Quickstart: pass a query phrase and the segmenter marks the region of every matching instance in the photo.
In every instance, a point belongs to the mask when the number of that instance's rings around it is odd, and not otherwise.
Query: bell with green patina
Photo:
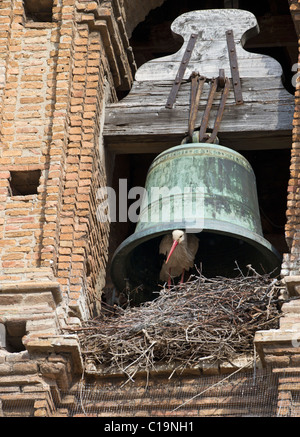
[[[119,290],[124,289],[127,277],[132,287],[143,284],[144,289],[152,290],[157,289],[161,264],[159,256],[159,244],[163,235],[170,233],[175,229],[181,229],[196,235],[199,240],[199,248],[195,258],[195,265],[206,277],[223,276],[232,277],[247,271],[249,265],[260,273],[270,273],[279,274],[281,258],[277,251],[263,236],[259,211],[255,175],[248,161],[241,155],[235,151],[220,145],[204,143],[193,143],[181,145],[168,149],[155,158],[148,171],[145,186],[145,195],[141,205],[139,219],[134,233],[118,247],[113,257],[111,267],[111,278]]]

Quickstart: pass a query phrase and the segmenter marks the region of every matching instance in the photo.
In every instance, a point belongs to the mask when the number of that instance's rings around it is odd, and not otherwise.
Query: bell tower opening
[[[246,145],[236,139],[233,145],[230,141],[229,136],[218,135],[220,145],[234,149],[248,160],[254,171],[256,179],[259,208],[264,238],[270,242],[281,255],[288,251],[285,238],[286,208],[292,138],[290,133],[290,137],[285,143],[276,141],[270,136],[269,140],[264,139],[261,144],[258,138],[253,138],[252,145],[250,136]],[[201,9],[224,9],[232,7],[252,12],[256,17],[260,31],[258,35],[247,40],[243,48],[252,53],[264,54],[277,60],[282,65],[284,87],[292,95],[295,91],[292,79],[295,73],[293,67],[298,58],[298,49],[297,38],[292,18],[290,14],[288,2],[283,0],[275,3],[267,0],[254,4],[248,0],[243,0],[232,2],[217,1],[208,1],[201,2]],[[184,41],[170,31],[170,26],[174,19],[184,13],[200,9],[199,2],[191,0],[183,4],[177,0],[166,0],[162,6],[150,12],[144,21],[138,25],[132,34],[130,42],[133,49],[138,68],[150,60],[170,55],[178,51]],[[144,153],[129,152],[117,154],[115,158],[114,179],[114,188],[118,191],[120,178],[127,181],[127,195],[131,188],[137,186],[143,187],[148,169],[158,153],[147,152],[147,145],[149,140],[145,134]],[[110,262],[118,245],[134,232],[135,224],[129,221],[115,222],[112,226],[110,238],[108,270],[108,288],[114,289],[109,277]],[[128,199],[128,206],[137,199]],[[180,142],[170,146],[178,146]]]

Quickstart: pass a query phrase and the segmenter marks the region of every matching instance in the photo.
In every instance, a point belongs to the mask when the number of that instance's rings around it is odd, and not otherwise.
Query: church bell
[[[156,157],[149,168],[145,185],[145,195],[141,204],[139,218],[134,233],[119,246],[113,256],[111,267],[111,278],[120,291],[125,289],[127,279],[132,287],[142,285],[157,290],[161,261],[159,257],[159,244],[163,235],[170,233],[175,229],[182,229],[195,234],[199,240],[199,247],[195,260],[195,264],[205,277],[225,276],[230,277],[236,276],[242,271],[246,273],[249,264],[259,273],[270,273],[279,274],[281,257],[274,247],[263,237],[258,202],[255,176],[252,168],[247,160],[235,151],[217,144],[201,143],[191,143],[173,147],[163,152]]]

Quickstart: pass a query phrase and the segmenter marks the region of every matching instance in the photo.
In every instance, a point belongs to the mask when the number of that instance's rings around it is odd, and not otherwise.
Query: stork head
[[[177,245],[180,244],[185,241],[185,232],[181,230],[174,230],[172,233],[173,243],[167,258],[166,262],[167,264],[169,260]]]
[[[181,230],[175,230],[172,232],[172,236],[174,243],[176,240],[178,244],[182,243],[185,239],[185,232]]]

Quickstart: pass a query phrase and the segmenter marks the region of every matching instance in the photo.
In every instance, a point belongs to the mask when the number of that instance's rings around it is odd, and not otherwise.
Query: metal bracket
[[[224,89],[226,79],[225,74],[225,70],[223,69],[219,69],[218,83],[217,90],[218,91],[220,91],[223,87]]]
[[[213,143],[216,138],[218,131],[222,118],[225,107],[225,105],[227,98],[229,90],[229,80],[227,77],[224,79],[224,83],[222,95],[219,106],[214,125],[213,130],[210,136],[207,141],[207,143]]]
[[[201,76],[197,73],[193,72],[191,76],[191,88],[190,109],[189,120],[188,133],[189,137],[192,137],[195,127],[196,120],[199,104],[204,83],[205,83],[206,78],[203,76]]]
[[[222,118],[228,94],[229,93],[230,83],[228,78],[224,76],[224,70],[220,68],[219,73],[219,77],[211,79],[211,83],[210,88],[208,99],[205,110],[203,114],[198,138],[200,142],[212,143],[215,141]],[[207,131],[207,127],[209,120],[211,110],[216,92],[221,91],[222,93],[212,132],[208,134]],[[193,133],[190,129],[190,123],[189,124],[189,137],[192,137]],[[199,96],[199,100],[195,102],[194,106],[199,105],[200,98]],[[204,84],[205,78],[201,76]],[[192,118],[190,117],[190,122]],[[194,127],[194,124],[191,126]]]
[[[198,34],[191,34],[190,38],[187,45],[186,49],[181,62],[175,79],[171,90],[166,104],[165,107],[171,109],[173,106],[175,102],[177,95],[179,89],[185,72],[187,66],[189,61],[194,47],[198,36]]]
[[[243,100],[241,84],[238,67],[238,63],[237,59],[235,43],[234,39],[233,30],[227,30],[226,33],[227,44],[229,57],[230,66],[231,70],[233,86],[236,104],[239,105],[239,104],[243,104]]]
[[[217,88],[218,82],[217,78],[213,78],[211,81],[210,91],[209,92],[208,99],[204,113],[202,118],[199,135],[200,142],[203,140],[206,134],[207,127],[210,113],[214,98]]]

